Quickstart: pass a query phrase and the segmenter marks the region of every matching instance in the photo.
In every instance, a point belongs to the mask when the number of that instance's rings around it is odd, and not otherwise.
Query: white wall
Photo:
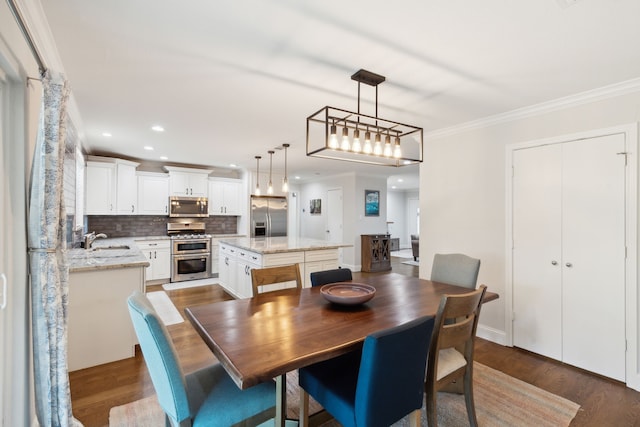
[[[505,315],[505,275],[507,271],[505,241],[505,185],[505,148],[507,144],[527,141],[632,123],[640,121],[640,91],[605,99],[600,99],[574,106],[559,106],[551,111],[490,126],[442,136],[433,135],[426,139],[425,154],[426,161],[421,165],[420,207],[421,211],[421,236],[427,236],[420,244],[421,277],[425,277],[431,269],[431,263],[434,253],[451,251],[460,252],[482,259],[478,282],[487,285],[489,290],[500,294],[501,298],[483,307],[479,334],[504,342],[507,321],[511,318]]]
[[[389,191],[387,194],[387,221],[392,221],[394,224],[388,224],[388,229],[392,238],[400,238],[400,248],[411,248],[410,235],[410,227],[409,220],[414,220],[414,217],[409,215],[409,199],[413,198],[418,199],[419,195],[419,191]]]

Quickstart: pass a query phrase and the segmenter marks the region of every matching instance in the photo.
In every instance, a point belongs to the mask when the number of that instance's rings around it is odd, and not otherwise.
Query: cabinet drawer
[[[143,251],[150,249],[168,249],[170,246],[170,242],[167,238],[162,240],[137,241],[135,242],[139,249]]]
[[[238,249],[238,259],[241,259],[246,262],[257,265],[261,266],[262,264],[262,255],[254,252],[247,251],[242,249]]]
[[[263,255],[262,267],[266,267],[299,263],[302,264],[305,262],[305,256],[303,251],[298,252],[289,252],[270,254]]]
[[[222,254],[229,256],[236,257],[239,250],[235,247],[227,245],[228,244],[221,243],[219,247],[219,253]]]
[[[307,251],[305,254],[305,262],[311,262],[338,259],[338,249],[327,249],[325,250],[321,250]]]

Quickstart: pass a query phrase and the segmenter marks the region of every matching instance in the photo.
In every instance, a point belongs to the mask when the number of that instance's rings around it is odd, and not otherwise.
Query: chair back
[[[442,297],[435,320],[434,331],[431,340],[431,350],[429,356],[427,378],[427,384],[432,381],[446,383],[449,377],[454,378],[466,369],[472,367],[473,359],[474,343],[482,302],[486,289],[486,285],[481,285],[479,289],[465,294],[453,295],[446,295]],[[447,366],[439,366],[441,356],[445,356]]]
[[[310,278],[312,287],[316,286],[320,286],[326,284],[347,281],[352,281],[352,273],[350,269],[346,268],[337,268],[339,269],[334,269],[315,272],[310,273]]]
[[[428,351],[435,322],[433,316],[428,316],[367,336],[364,342],[357,384],[355,400],[355,411],[356,425],[390,425],[406,415],[422,407],[423,399],[425,371]]]
[[[160,405],[167,416],[174,420],[177,424],[186,419],[191,418],[191,414],[185,384],[185,378],[178,362],[177,354],[166,328],[148,299],[143,293],[136,291],[128,299],[128,308],[137,337]]]
[[[277,284],[288,282],[295,282],[298,289],[302,288],[302,281],[299,266],[299,264],[294,264],[283,266],[258,269],[252,269],[251,272],[253,295],[254,297],[259,293],[260,287],[268,285]]]
[[[480,265],[480,260],[468,256],[463,254],[435,254],[432,267],[431,280],[444,283],[466,287],[471,289],[475,289]]]

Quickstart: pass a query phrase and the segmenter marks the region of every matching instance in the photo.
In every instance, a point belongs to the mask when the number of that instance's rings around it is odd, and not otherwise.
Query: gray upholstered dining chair
[[[480,260],[468,256],[463,254],[454,253],[452,254],[435,254],[434,257],[431,275],[431,280],[434,281],[475,289],[480,265]]]
[[[326,284],[347,281],[352,281],[352,273],[350,269],[346,268],[337,268],[339,269],[334,269],[314,272],[310,273],[311,286],[320,286]]]
[[[166,328],[148,299],[143,293],[136,291],[127,300],[129,311],[158,400],[166,416],[166,425],[173,427],[210,427],[217,426],[224,427],[246,422],[253,426],[269,420],[275,416],[276,393],[275,382],[268,381],[245,390],[239,389],[220,363],[215,363],[185,376],[179,364],[176,351]]]

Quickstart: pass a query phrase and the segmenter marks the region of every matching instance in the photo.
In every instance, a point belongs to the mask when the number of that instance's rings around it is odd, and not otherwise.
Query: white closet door
[[[539,354],[559,360],[562,360],[561,299],[561,151],[559,144],[516,150],[513,155],[514,174],[513,179],[513,308],[514,314],[513,329],[514,345]]]
[[[563,286],[563,362],[618,380],[625,381],[625,156],[620,154],[625,151],[625,135],[617,134],[562,144],[563,154],[562,240],[563,248],[562,282]]]

